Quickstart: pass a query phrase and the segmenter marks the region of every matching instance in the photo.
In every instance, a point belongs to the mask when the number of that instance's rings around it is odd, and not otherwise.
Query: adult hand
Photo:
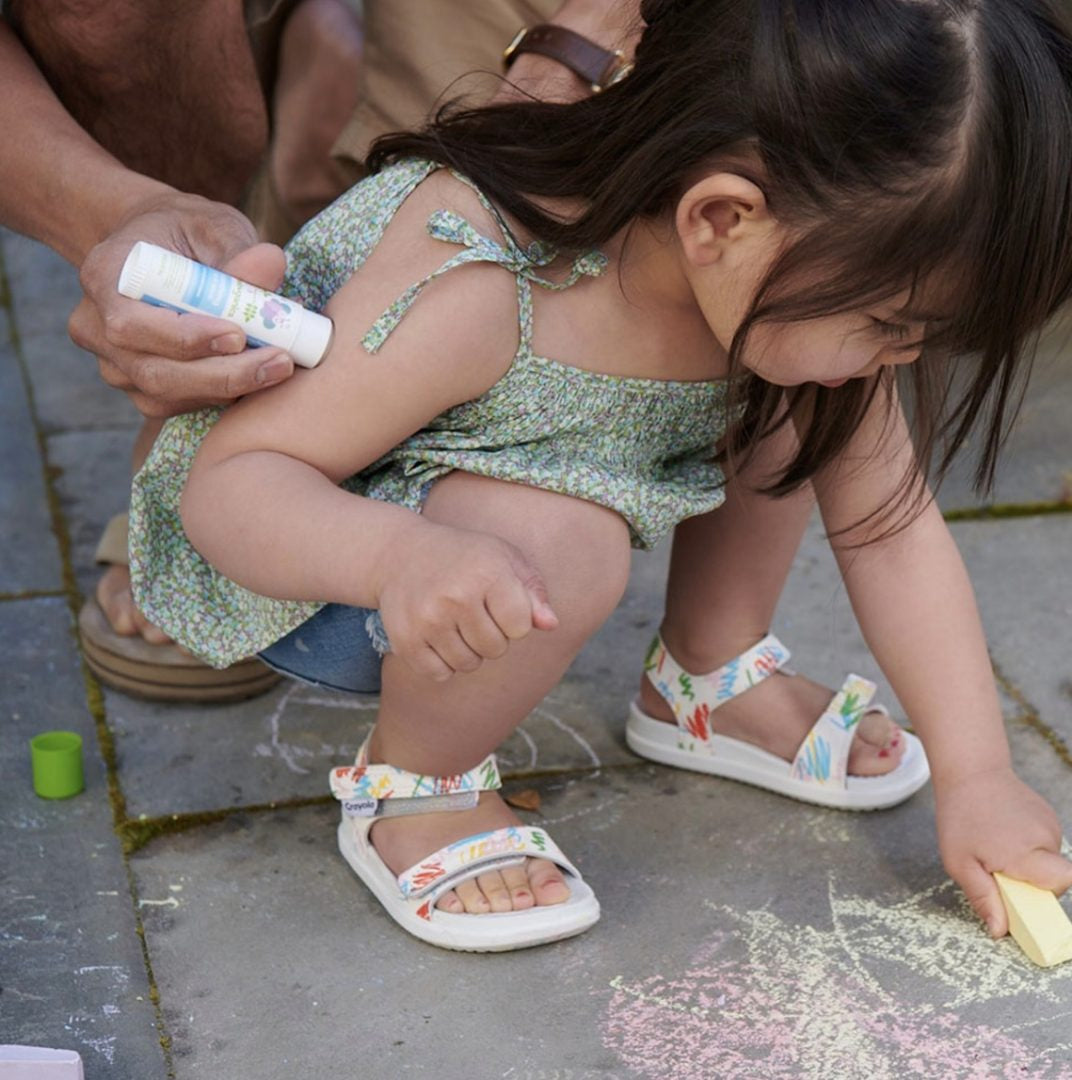
[[[176,192],[157,196],[135,208],[106,239],[91,250],[81,266],[80,280],[84,295],[69,319],[68,330],[75,343],[97,356],[102,378],[111,385],[126,391],[143,415],[162,418],[209,405],[222,404],[285,380],[293,373],[293,363],[286,353],[273,347],[246,350],[244,336],[233,324],[208,316],[179,314],[121,296],[116,287],[123,262],[136,240],[145,240],[222,269],[256,285],[273,290],[279,287],[285,270],[285,256],[277,246],[259,243],[253,226],[237,209],[199,197]]]

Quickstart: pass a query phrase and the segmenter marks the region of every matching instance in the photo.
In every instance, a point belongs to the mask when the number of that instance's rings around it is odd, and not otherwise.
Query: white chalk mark
[[[536,716],[549,721],[555,726],[570,736],[586,753],[597,770],[601,767],[601,760],[589,743],[575,730],[556,716],[543,708],[538,708],[533,712]]]
[[[176,908],[180,906],[178,899],[174,897],[169,897],[163,900],[145,899],[139,899],[138,904],[139,907],[152,906]]]
[[[523,726],[519,726],[515,732],[521,737],[528,747],[530,754],[530,759],[527,767],[530,769],[535,769],[538,759],[538,750],[536,742],[525,730]]]
[[[103,897],[108,896],[117,897],[119,894],[117,890],[98,890],[95,895]]]
[[[109,1065],[114,1064],[114,1055],[116,1036],[113,1035],[102,1038],[90,1038],[83,1036],[83,1040],[87,1046],[99,1053],[105,1058]]]
[[[308,775],[310,770],[301,766],[294,760],[294,748],[280,739],[279,722],[291,698],[296,694],[299,684],[292,684],[280,698],[268,720],[268,724],[271,734],[271,745],[291,771],[300,775]]]
[[[298,700],[299,704],[311,705],[355,711],[374,711],[379,709],[379,699],[356,695],[351,696],[327,697],[304,695]],[[309,689],[299,685],[298,689]]]

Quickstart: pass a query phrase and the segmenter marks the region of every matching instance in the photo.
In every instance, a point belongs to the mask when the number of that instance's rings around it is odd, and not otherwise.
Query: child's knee
[[[593,632],[617,606],[628,582],[630,563],[630,542],[628,526],[618,514],[595,503],[528,486],[454,472],[435,484],[424,507],[425,516],[437,523],[496,535],[517,547],[531,561],[543,579],[552,606],[560,621],[559,634],[575,632],[582,638]]]

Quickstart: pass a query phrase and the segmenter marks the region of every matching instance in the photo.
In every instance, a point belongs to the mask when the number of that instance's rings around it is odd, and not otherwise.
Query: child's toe
[[[532,860],[529,865],[528,877],[533,889],[537,904],[544,906],[562,903],[569,899],[570,891],[559,868],[553,863],[543,860]]]
[[[492,908],[476,880],[469,880],[458,885],[455,891],[464,908],[465,912],[469,914],[483,914],[489,912]]]
[[[857,733],[851,749],[848,766],[850,774],[862,776],[882,775],[896,768],[904,754],[906,743],[902,729],[884,713],[872,710],[863,717],[857,729]]]
[[[436,905],[439,909],[452,914],[462,914],[465,910],[464,906],[455,891],[451,890],[439,898]]]
[[[493,912],[505,912],[514,909],[509,889],[500,872],[495,871],[478,876],[476,882]]]
[[[502,877],[510,893],[513,910],[521,910],[531,908],[536,903],[529,880],[527,867],[510,867],[502,871]]]

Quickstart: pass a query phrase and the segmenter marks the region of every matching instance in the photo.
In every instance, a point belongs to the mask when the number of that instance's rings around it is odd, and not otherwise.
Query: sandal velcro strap
[[[501,788],[501,779],[495,755],[490,755],[471,771],[450,776],[435,776],[413,773],[387,764],[368,764],[366,747],[361,748],[356,765],[334,768],[329,777],[332,794],[342,803],[344,812],[349,816],[372,817],[470,808],[476,805],[481,791]]]
[[[644,670],[651,683],[672,708],[683,739],[688,741],[690,749],[708,749],[713,735],[708,718],[714,709],[761,682],[784,666],[790,658],[790,651],[772,634],[768,634],[749,650],[712,672],[698,675],[686,672],[671,655],[660,635],[656,636],[645,659]]]
[[[844,787],[847,781],[847,764],[855,730],[878,689],[874,683],[854,674],[850,674],[802,743],[792,764],[791,775],[796,779],[832,787]]]
[[[544,829],[527,826],[510,826],[498,830],[470,836],[445,847],[425,858],[398,877],[399,888],[406,899],[435,901],[439,896],[465,881],[484,873],[522,864],[527,856],[551,860],[574,876],[579,876],[576,870]]]

